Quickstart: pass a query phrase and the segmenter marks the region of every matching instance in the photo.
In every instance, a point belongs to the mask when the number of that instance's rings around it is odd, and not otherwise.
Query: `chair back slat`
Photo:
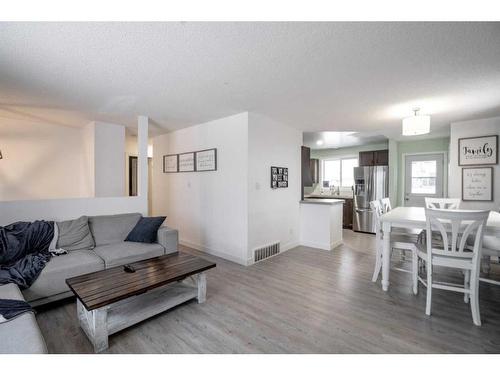
[[[427,208],[440,209],[450,209],[454,210],[459,209],[460,205],[460,199],[456,198],[439,198],[425,197],[425,207]]]
[[[432,254],[457,257],[472,258],[480,251],[482,245],[483,229],[488,219],[489,211],[476,211],[456,210],[434,209],[426,208],[427,245],[428,255]],[[441,234],[442,240],[441,245],[432,243],[437,240],[432,235],[432,231],[437,231]],[[472,253],[467,245],[467,240],[469,237],[473,239],[474,245]]]
[[[382,198],[380,201],[383,213],[386,213],[392,210],[392,208],[391,203],[389,198]]]

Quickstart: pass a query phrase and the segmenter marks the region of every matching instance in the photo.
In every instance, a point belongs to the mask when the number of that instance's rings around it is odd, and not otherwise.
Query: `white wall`
[[[452,123],[450,130],[450,145],[449,158],[450,162],[449,167],[450,174],[448,189],[449,197],[461,198],[462,191],[461,178],[461,169],[463,168],[458,166],[458,138],[491,135],[500,135],[500,117],[459,122]],[[494,202],[462,202],[461,207],[468,209],[487,209],[498,210],[500,207],[500,164],[494,166]]]
[[[95,197],[105,197],[124,196],[123,188],[124,184],[125,168],[125,127],[121,125],[112,124],[100,122],[96,122],[94,127],[95,135],[94,145],[95,169]]]
[[[153,138],[153,215],[167,215],[166,224],[178,229],[181,243],[242,264],[246,264],[247,254],[248,232],[247,184],[248,178],[248,113],[236,115],[212,121]],[[208,148],[217,148],[217,171],[163,174],[162,169],[162,155],[207,149]]]
[[[63,220],[75,218],[81,215],[92,215],[113,214],[131,212],[139,212],[145,215],[147,214],[147,194],[142,194],[137,197],[80,198],[72,199],[48,199],[17,201],[0,201],[0,225],[5,225],[16,221],[25,220],[31,221],[36,219],[57,220]],[[139,134],[138,141],[140,145],[138,158],[140,163],[145,163],[147,159],[147,142],[148,122],[146,117],[141,116],[139,123]],[[143,168],[139,170],[140,192],[147,191],[147,169]]]
[[[2,119],[0,121],[0,148],[4,157],[0,162],[0,201],[84,197],[92,196],[93,192],[88,182],[90,175],[85,162],[86,151],[84,147],[83,136],[84,131],[79,128],[14,119]]]
[[[299,245],[300,208],[299,203],[301,191],[300,184],[302,132],[255,113],[249,113],[248,140],[248,257],[247,264],[252,262],[254,249],[275,242],[280,242],[282,252]],[[289,188],[271,189],[270,184],[270,166],[289,167]]]

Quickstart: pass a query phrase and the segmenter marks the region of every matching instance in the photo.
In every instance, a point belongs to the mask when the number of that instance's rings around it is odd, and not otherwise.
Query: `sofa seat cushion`
[[[126,214],[109,215],[93,216],[88,217],[90,229],[94,238],[96,247],[97,246],[123,242],[142,216],[140,213],[130,213]]]
[[[47,353],[46,345],[33,313],[29,312],[21,315],[9,321],[0,324],[0,354],[28,354]],[[4,285],[0,285],[0,299],[5,299],[24,300],[23,296],[17,285],[13,284],[8,284]]]
[[[122,265],[159,256],[164,255],[165,253],[164,247],[157,243],[150,244],[131,242],[122,242],[122,243],[100,246],[96,247],[94,250],[96,254],[104,260],[106,268]]]
[[[23,291],[24,295],[28,301],[34,301],[38,299],[48,297],[65,292],[70,290],[66,283],[66,279],[88,273],[98,271],[104,269],[104,261],[91,250],[74,250],[67,254],[54,257],[48,262],[37,279],[30,288]]]

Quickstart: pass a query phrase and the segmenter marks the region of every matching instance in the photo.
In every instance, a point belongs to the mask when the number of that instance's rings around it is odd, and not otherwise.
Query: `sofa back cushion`
[[[142,216],[140,213],[127,213],[127,214],[92,216],[89,217],[89,226],[95,241],[96,246],[98,246],[116,243],[124,241],[129,233],[135,226]]]
[[[77,219],[59,222],[56,223],[57,226],[58,236],[56,247],[58,249],[60,248],[68,251],[79,250],[89,250],[95,247],[94,239],[90,231],[87,216],[82,216]]]

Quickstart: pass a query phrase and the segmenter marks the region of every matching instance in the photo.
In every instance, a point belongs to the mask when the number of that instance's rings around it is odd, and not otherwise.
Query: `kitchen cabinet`
[[[301,146],[301,199],[305,198],[304,197],[304,187],[307,186],[312,186],[311,170],[310,165],[310,148],[303,146]]]
[[[388,165],[388,150],[377,150],[375,151],[367,151],[359,153],[359,166],[383,166]]]
[[[350,229],[352,229],[353,221],[353,199],[345,199],[345,202],[343,206],[343,228]]]
[[[313,184],[319,183],[319,159],[310,159],[310,167],[311,179]]]

